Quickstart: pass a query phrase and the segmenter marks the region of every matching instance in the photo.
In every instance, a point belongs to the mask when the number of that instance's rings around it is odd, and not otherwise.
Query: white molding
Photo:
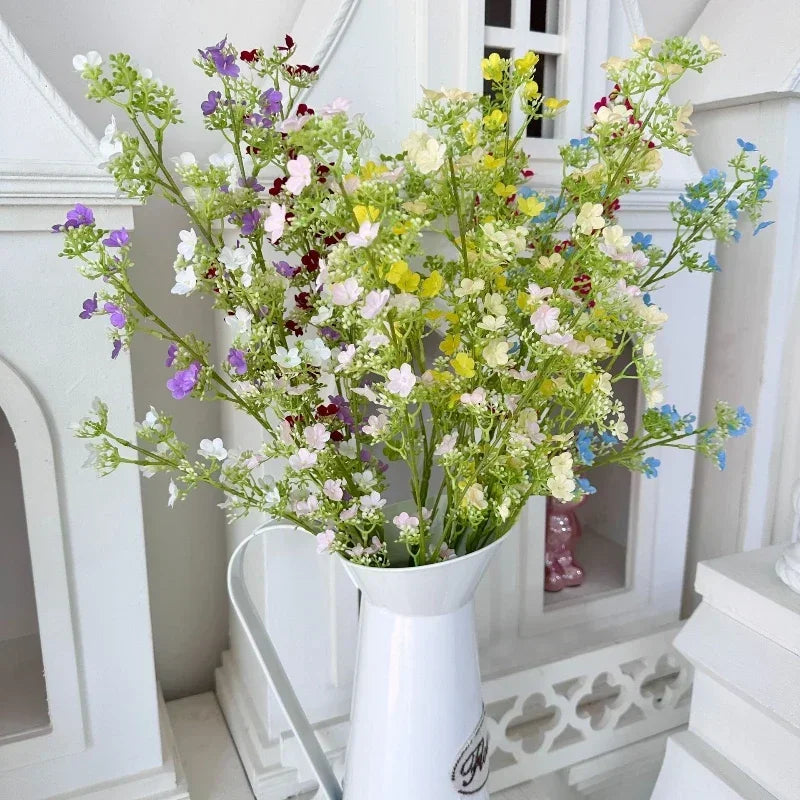
[[[27,528],[50,721],[48,733],[0,744],[0,772],[32,764],[42,760],[80,752],[87,746],[78,669],[76,640],[72,620],[73,609],[65,556],[65,546],[51,437],[44,413],[34,392],[14,368],[0,356],[0,404],[14,435],[18,454]]]

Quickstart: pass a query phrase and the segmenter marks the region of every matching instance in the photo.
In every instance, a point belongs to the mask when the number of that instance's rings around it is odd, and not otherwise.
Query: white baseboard
[[[176,746],[169,718],[164,701],[159,687],[159,720],[162,743],[162,765],[155,769],[66,794],[54,796],[51,800],[191,800],[186,778]]]

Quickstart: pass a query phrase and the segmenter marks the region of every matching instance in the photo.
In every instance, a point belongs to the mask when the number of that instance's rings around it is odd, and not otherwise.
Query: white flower
[[[552,287],[545,287],[543,288],[534,282],[531,282],[528,287],[528,294],[531,302],[535,304],[553,295],[553,291]]]
[[[222,438],[217,437],[213,439],[201,439],[198,454],[208,459],[214,458],[219,461],[223,461],[227,458],[228,452],[224,447]]]
[[[72,63],[75,70],[81,72],[88,67],[95,67],[99,66],[104,62],[101,56],[97,51],[91,50],[86,55],[78,54],[73,57]]]
[[[342,282],[331,284],[330,290],[332,301],[335,305],[342,306],[349,306],[356,302],[363,292],[363,287],[360,286],[356,278],[351,277]]]
[[[174,481],[170,480],[168,488],[169,495],[168,500],[168,507],[172,508],[174,504],[178,497],[178,488]]]
[[[463,502],[468,505],[480,510],[486,509],[488,505],[487,501],[485,497],[484,487],[480,484],[476,482],[471,485],[465,493]]]
[[[412,313],[416,311],[420,308],[420,300],[413,294],[403,292],[395,295],[391,299],[389,303],[389,307],[394,309],[400,314]]]
[[[566,502],[572,499],[576,488],[575,480],[564,475],[557,475],[548,479],[547,486],[551,496],[561,501]]]
[[[386,500],[382,497],[378,491],[374,490],[367,495],[360,496],[359,503],[362,510],[367,511],[374,509],[380,509],[386,504]]]
[[[443,166],[446,152],[446,145],[438,142],[435,138],[424,132],[412,132],[402,144],[403,148],[407,151],[410,160],[421,174],[428,174],[434,172]]]
[[[385,385],[386,391],[404,398],[408,397],[416,383],[416,376],[414,375],[410,364],[404,363],[400,367],[389,370],[388,375],[388,380]]]
[[[419,527],[419,521],[418,517],[410,515],[404,511],[393,518],[393,523],[399,530],[408,529],[415,529]]]
[[[186,168],[194,166],[198,163],[194,154],[188,151],[184,151],[178,155],[174,160],[178,168]]]
[[[340,113],[346,113],[350,107],[351,101],[342,97],[337,97],[329,104],[323,106],[320,113],[323,118],[328,118]]]
[[[320,337],[316,337],[303,342],[303,347],[305,359],[311,366],[321,367],[325,366],[331,357],[331,351]]]
[[[298,367],[301,363],[299,352],[297,347],[292,347],[288,349],[282,346],[277,346],[275,352],[271,358],[279,366],[284,369],[292,369]]]
[[[358,232],[349,232],[346,236],[346,241],[349,246],[356,249],[368,246],[377,236],[380,226],[379,222],[372,222],[365,220],[360,225]]]
[[[717,56],[722,56],[722,51],[720,46],[716,41],[712,40],[706,35],[701,35],[699,39],[700,44],[703,49],[708,55]]]
[[[460,283],[460,287],[454,290],[454,295],[460,298],[470,295],[476,294],[482,291],[485,287],[485,283],[483,279],[478,279],[474,280],[467,278],[463,278]]]
[[[160,422],[158,412],[151,405],[149,410],[146,414],[144,419],[139,426],[140,429],[148,429],[160,432],[164,429],[162,424]]]
[[[372,470],[367,469],[362,472],[354,472],[352,475],[353,480],[358,488],[365,492],[370,490],[374,484],[376,479]]]
[[[233,315],[227,315],[225,318],[225,322],[230,326],[238,325],[239,333],[250,332],[251,323],[254,315],[247,309],[243,307],[238,307]]]
[[[366,434],[372,436],[379,436],[385,429],[389,422],[388,416],[380,412],[378,415],[372,415],[368,418],[367,423],[362,426],[362,431]]]
[[[99,166],[105,166],[111,162],[116,156],[122,153],[123,147],[121,142],[117,134],[116,118],[112,115],[109,125],[105,127],[104,135],[99,143],[99,150],[101,158]]]
[[[483,387],[478,387],[469,393],[463,393],[460,397],[460,402],[465,405],[470,406],[480,406],[485,404],[487,395],[486,391]]]
[[[171,293],[177,295],[188,295],[196,288],[197,280],[192,264],[176,271],[175,280],[175,285],[171,288]]]
[[[337,534],[331,529],[326,529],[326,530],[317,534],[316,538],[317,546],[316,548],[318,555],[328,551],[335,540]]]
[[[374,319],[387,303],[390,296],[390,292],[387,288],[381,291],[373,290],[366,295],[364,303],[360,313],[364,319]]]
[[[210,166],[229,171],[230,174],[236,169],[236,156],[231,152],[222,152],[220,153],[215,153],[208,157]]]
[[[379,402],[379,398],[373,390],[368,386],[363,387],[352,387],[351,390],[354,393],[364,397],[370,401],[370,402],[377,403]]]
[[[300,448],[296,453],[289,457],[288,461],[291,468],[298,471],[310,468],[317,463],[317,454],[305,448]]]
[[[383,334],[374,332],[369,332],[364,336],[363,340],[367,347],[373,350],[377,349],[389,343],[389,340],[387,336]]]
[[[621,442],[628,441],[628,426],[623,412],[620,412],[612,428],[613,433]]]
[[[310,449],[315,450],[322,450],[330,438],[330,433],[322,423],[316,423],[306,427],[303,432],[304,437]]]
[[[434,450],[434,455],[441,456],[447,455],[453,451],[457,443],[458,435],[456,431],[451,432],[453,433],[445,434],[440,442]]]
[[[310,323],[320,328],[333,316],[333,309],[328,306],[322,305],[317,308],[315,315],[310,318]]]
[[[533,326],[535,331],[540,335],[547,333],[551,333],[557,330],[559,326],[558,319],[560,313],[560,309],[552,307],[545,302],[537,308],[531,316],[530,321]]]
[[[246,247],[236,247],[224,246],[220,252],[219,257],[219,262],[231,272],[238,272],[249,273],[252,267],[253,257],[251,250]]]
[[[338,364],[336,371],[343,369],[350,365],[355,356],[356,350],[355,345],[349,344],[337,354],[337,360]]]
[[[605,225],[605,221],[603,217],[603,206],[600,204],[594,204],[587,202],[582,204],[581,208],[576,219],[576,225],[582,234],[590,235],[594,230],[602,229]]]
[[[286,210],[284,206],[273,201],[270,205],[268,214],[264,221],[264,227],[271,242],[275,243],[283,235],[286,221]]]
[[[508,353],[510,346],[507,341],[500,339],[493,339],[483,348],[482,353],[483,358],[487,365],[493,368],[496,368],[507,365],[509,360]]]
[[[339,479],[327,479],[323,485],[323,492],[331,501],[341,501],[343,497],[342,481]]]
[[[193,257],[198,239],[197,235],[193,228],[188,230],[181,230],[179,233],[180,242],[177,247],[178,254],[186,261],[190,261]]]
[[[294,195],[300,194],[303,189],[311,184],[311,163],[307,156],[301,154],[295,159],[288,160],[287,169],[289,177],[285,185],[286,190]]]
[[[498,516],[501,520],[505,522],[510,515],[510,503],[509,498],[506,497],[496,508],[496,512]]]

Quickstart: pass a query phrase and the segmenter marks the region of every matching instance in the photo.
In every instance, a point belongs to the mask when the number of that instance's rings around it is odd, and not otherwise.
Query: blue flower
[[[736,423],[728,426],[729,434],[733,437],[739,437],[745,434],[750,427],[752,427],[752,419],[750,415],[743,406],[739,406],[736,412]]]
[[[682,420],[675,406],[666,404],[661,407],[660,412],[663,417],[673,426],[677,425]]]
[[[737,200],[732,199],[726,202],[725,207],[728,212],[733,219],[737,220],[739,216],[739,204]]]
[[[600,436],[602,443],[611,445],[615,445],[619,442],[618,438],[612,434],[608,432],[601,432]]]
[[[651,306],[652,302],[651,297],[649,293],[645,293],[642,297],[643,301],[646,306]]]
[[[641,247],[641,249],[646,250],[649,248],[652,242],[652,234],[645,234],[641,232],[638,232],[633,235],[632,240],[632,244]]]
[[[658,477],[658,469],[661,463],[660,460],[654,457],[649,457],[643,460],[644,474],[647,479]]]
[[[576,480],[578,487],[583,494],[590,495],[596,493],[596,489],[587,479],[579,476]]]
[[[575,138],[571,139],[569,143],[571,147],[577,148],[586,147],[590,146],[590,137],[585,137],[580,139]]]
[[[763,221],[758,224],[754,230],[753,235],[754,236],[758,235],[759,232],[773,224],[774,224],[774,219],[769,221]]]
[[[594,463],[595,455],[592,449],[592,445],[594,438],[592,431],[588,428],[582,428],[579,432],[576,441],[576,446],[579,458],[583,464],[590,466]]]
[[[706,263],[707,267],[716,272],[720,271],[720,267],[716,257],[713,253],[709,255]]]
[[[719,181],[724,181],[726,177],[725,173],[720,171],[715,168],[711,168],[701,179],[701,184],[707,185]]]
[[[739,242],[741,238],[742,235],[741,231],[736,230],[738,231],[734,231],[732,235],[735,242]]]
[[[757,147],[752,143],[741,138],[737,138],[737,143],[742,150],[746,152],[753,152],[757,150]]]
[[[705,210],[708,205],[708,199],[699,198],[687,199],[682,193],[679,198],[685,207],[691,211],[699,213]]]
[[[717,464],[720,470],[724,470],[726,467],[726,453],[723,449],[716,454]]]

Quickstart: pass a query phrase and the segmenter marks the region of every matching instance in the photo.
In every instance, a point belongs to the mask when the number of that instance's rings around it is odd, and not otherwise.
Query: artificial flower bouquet
[[[719,402],[714,419],[696,428],[695,417],[664,403],[654,342],[668,315],[654,302],[661,282],[684,270],[710,273],[719,267],[702,242],[735,239],[740,214],[756,223],[776,174],[750,143],[740,139],[728,175],[713,169],[670,205],[677,231],[669,248],[660,249],[645,232],[626,232],[616,218],[627,194],[657,183],[662,149],[690,153],[690,106],[671,105],[668,90],[689,70],[699,72],[721,54],[715,42],[637,38],[629,58],[611,58],[605,66],[612,89],[596,103],[583,134],[562,146],[563,176],[560,191],[536,190],[524,138],[529,121],[557,114],[567,101],[543,96],[532,76],[538,59],[532,52],[511,61],[493,53],[481,66],[492,91],[485,97],[456,89],[426,90],[414,115],[420,123],[397,152],[376,154],[368,127],[342,97],[314,110],[300,101],[317,77],[317,67],[293,63],[295,45],[289,36],[279,47],[239,52],[225,39],[200,51],[195,63],[212,84],[198,111],[224,150],[202,163],[190,153],[166,157],[167,132],[182,119],[175,93],[123,54],[77,56],[74,63],[88,86],[88,97],[123,111],[132,127],[119,130],[113,117],[101,143],[105,163],[124,196],[145,200],[156,192],[184,209],[189,220],[176,248],[174,295],[202,294],[232,328],[233,341],[222,363],[215,363],[210,343],[174,328],[150,309],[136,288],[128,231],[99,229],[89,208],[78,205],[66,215],[63,252],[96,287],[78,316],[107,318],[115,358],[139,330],[164,340],[168,387],[174,398],[223,399],[260,423],[264,437],[235,450],[216,438],[189,443],[178,440],[168,416],[150,409],[133,442],[113,433],[103,402],[77,426],[77,435],[91,440],[92,462],[103,475],[128,462],[149,474],[168,473],[170,506],[201,482],[220,488],[231,518],[255,512],[285,519],[318,536],[319,548],[371,567],[425,565],[482,548],[507,533],[532,495],[550,495],[567,502],[592,492],[590,469],[614,463],[653,478],[660,462],[647,451],[667,446],[699,451],[724,466],[726,440],[751,425],[747,412]],[[408,510],[386,513],[388,461],[398,462],[408,475]],[[619,382],[632,380],[640,385],[647,406],[635,425],[614,390]]]

